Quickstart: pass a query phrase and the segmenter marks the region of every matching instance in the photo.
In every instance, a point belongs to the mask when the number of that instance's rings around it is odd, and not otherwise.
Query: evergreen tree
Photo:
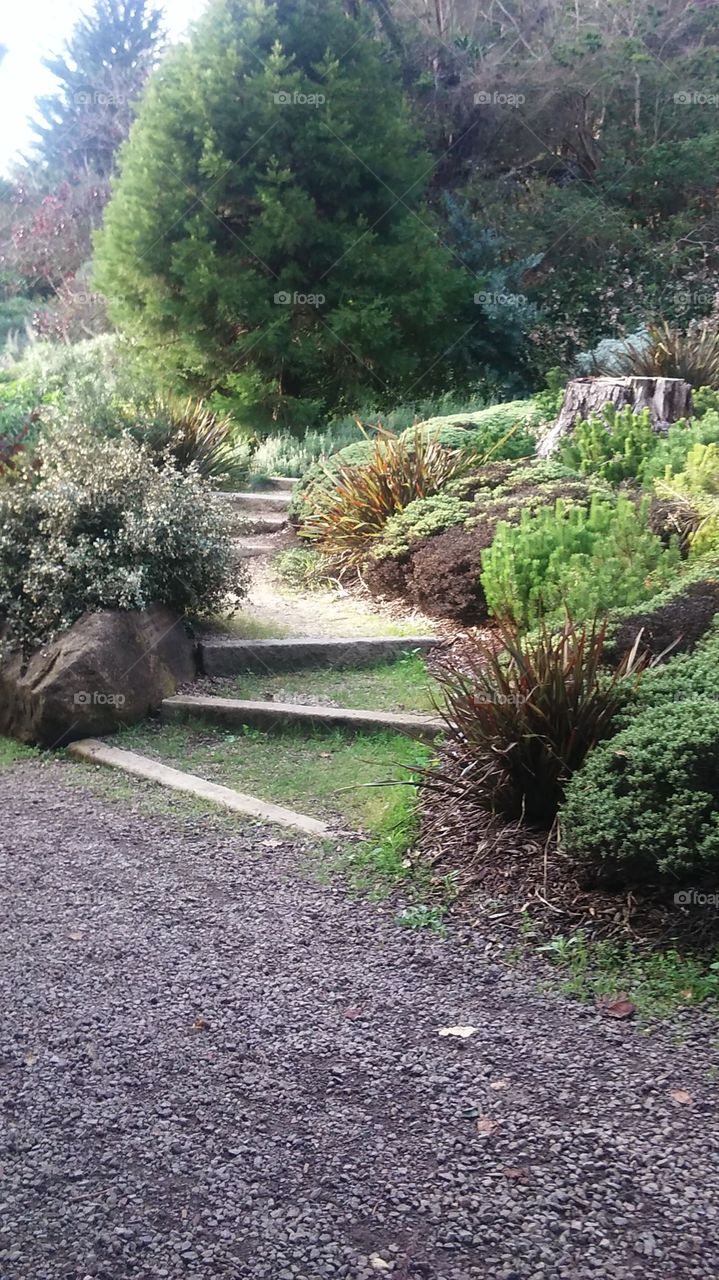
[[[282,0],[275,6],[256,0],[215,0],[188,44],[175,49],[154,76],[125,150],[97,249],[98,286],[113,300],[114,319],[132,330],[190,383],[227,394],[255,425],[261,408],[276,420],[318,406],[447,382],[450,358],[444,355],[477,319],[472,283],[438,241],[421,198],[430,165],[408,116],[392,56],[374,39],[367,15],[344,13],[339,0]]]
[[[52,179],[73,179],[89,170],[100,176],[108,175],[113,168],[113,158],[121,141],[126,137],[133,114],[133,106],[156,59],[161,41],[161,14],[146,0],[95,0],[94,9],[78,21],[61,55],[45,59],[44,64],[60,82],[59,91],[38,101],[37,106],[40,118],[33,126],[38,138],[38,150]]]

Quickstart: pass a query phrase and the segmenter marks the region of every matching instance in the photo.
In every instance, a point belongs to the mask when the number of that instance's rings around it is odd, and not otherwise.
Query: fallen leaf
[[[476,1126],[478,1134],[482,1136],[489,1136],[497,1129],[497,1123],[488,1116],[481,1116],[477,1121],[477,1125]]]
[[[504,1167],[501,1171],[504,1177],[512,1180],[525,1181],[527,1180],[529,1171],[525,1168],[519,1167]]]
[[[625,1019],[631,1017],[636,1011],[636,1007],[624,992],[613,995],[600,995],[597,999],[596,1004],[599,1010],[606,1016],[618,1019]]]
[[[362,1009],[353,1007],[348,1007],[343,1012],[343,1016],[347,1019],[354,1020],[362,1016]]]
[[[510,1087],[510,1081],[504,1078],[495,1081],[491,1081],[489,1085],[490,1088],[496,1091],[504,1090]]]
[[[677,1104],[684,1105],[691,1105],[694,1100],[692,1094],[682,1089],[678,1089],[670,1091],[670,1096]]]
[[[445,1027],[438,1029],[438,1035],[445,1037],[450,1037],[467,1038],[475,1034],[478,1029],[476,1027],[463,1025],[457,1025],[455,1026]]]
[[[86,935],[85,931],[79,930],[73,930],[68,933],[69,939],[76,941],[83,941]]]
[[[332,759],[332,752],[319,752],[319,758],[324,759]]]
[[[210,1028],[210,1022],[200,1015],[195,1020],[193,1024],[193,1030],[206,1030]]]
[[[25,1065],[29,1067],[33,1066],[37,1060],[37,1055],[33,1053],[28,1053],[24,1059]]]

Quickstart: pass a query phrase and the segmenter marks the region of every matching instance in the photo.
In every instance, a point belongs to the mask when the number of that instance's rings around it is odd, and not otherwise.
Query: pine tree
[[[59,91],[38,101],[37,108],[40,118],[33,126],[38,138],[37,148],[51,178],[71,180],[88,171],[103,177],[111,172],[116,151],[128,132],[136,100],[157,57],[162,38],[160,13],[151,6],[150,0],[95,0],[94,9],[78,21],[61,55],[45,59],[44,64],[60,82]]]
[[[215,0],[188,44],[174,50],[152,80],[125,150],[97,249],[97,282],[113,303],[114,316],[192,384],[227,394],[255,425],[262,409],[276,419],[365,396],[377,399],[399,388],[421,394],[448,379],[449,351],[477,316],[472,307],[473,286],[439,243],[422,200],[425,177],[432,169],[409,119],[392,55],[374,38],[368,16],[344,13],[339,0],[283,0],[274,7],[259,0]]]

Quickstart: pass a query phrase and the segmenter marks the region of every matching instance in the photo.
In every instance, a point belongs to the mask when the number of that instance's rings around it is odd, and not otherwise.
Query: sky
[[[53,91],[56,81],[42,65],[42,57],[59,52],[79,15],[93,7],[92,0],[4,0],[0,28],[0,42],[8,51],[0,66],[0,173],[7,173],[13,157],[27,148],[32,136],[28,124],[36,97]],[[171,38],[178,38],[186,28],[204,9],[206,0],[158,0],[158,7],[164,8],[166,28]]]

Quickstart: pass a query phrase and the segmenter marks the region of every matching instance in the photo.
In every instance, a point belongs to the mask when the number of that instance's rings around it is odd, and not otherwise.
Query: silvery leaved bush
[[[227,515],[212,492],[193,468],[181,472],[169,464],[158,471],[149,452],[126,434],[110,442],[83,430],[70,435],[57,431],[44,440],[37,467],[0,486],[0,628],[7,639],[28,648],[72,624],[84,612],[103,608],[136,609],[158,602],[193,616],[218,610],[229,596],[240,597],[246,593],[246,572],[233,555]]]

